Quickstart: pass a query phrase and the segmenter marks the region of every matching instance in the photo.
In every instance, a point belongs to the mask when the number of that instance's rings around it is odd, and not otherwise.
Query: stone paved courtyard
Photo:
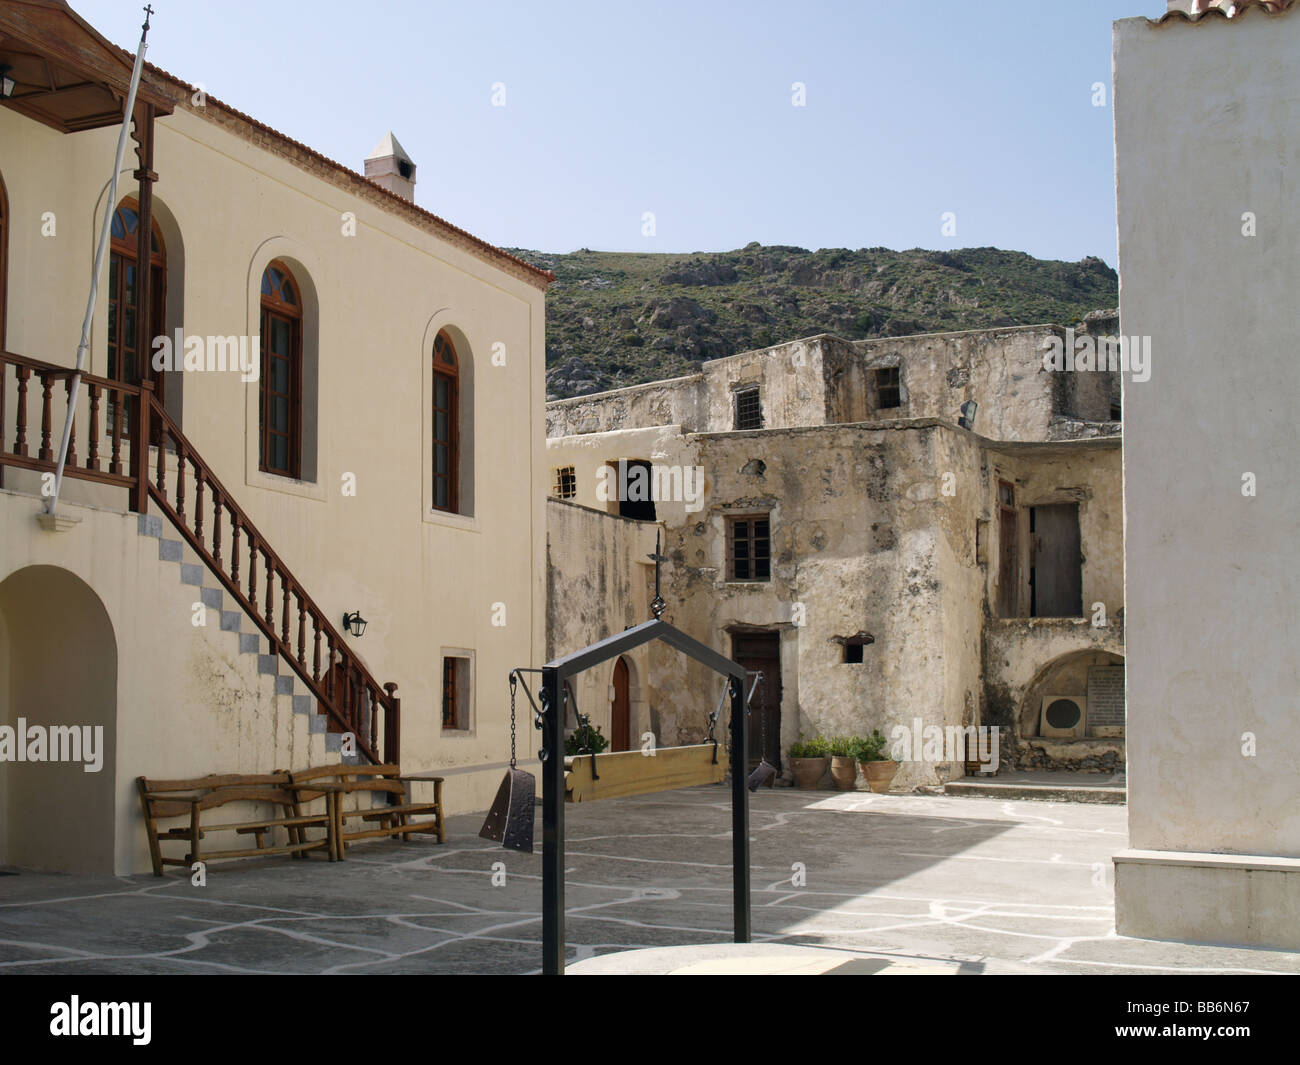
[[[1300,973],[1300,954],[1126,939],[1114,936],[1110,856],[1126,842],[1125,807],[969,798],[764,790],[752,797],[754,939],[776,943],[827,947],[885,958],[900,972],[923,968],[955,973]],[[187,876],[86,877],[24,873],[0,877],[0,973],[532,973],[540,968],[541,856],[510,853],[477,837],[480,815],[449,818],[448,844],[384,842],[356,845],[344,864],[280,859],[209,865],[207,887],[192,887]],[[628,948],[730,941],[729,791],[715,786],[568,807],[568,937],[571,961]],[[491,885],[495,862],[505,863],[506,883]],[[795,862],[806,868],[806,886],[792,886]]]

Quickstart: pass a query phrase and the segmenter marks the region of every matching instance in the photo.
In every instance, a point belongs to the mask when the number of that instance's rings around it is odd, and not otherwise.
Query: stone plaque
[[[1124,666],[1102,666],[1090,668],[1088,672],[1087,695],[1087,716],[1089,731],[1104,729],[1123,729],[1125,722]]]

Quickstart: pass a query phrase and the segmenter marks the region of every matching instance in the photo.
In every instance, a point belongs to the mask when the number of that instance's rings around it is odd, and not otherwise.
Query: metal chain
[[[510,699],[510,726],[511,750],[510,767],[513,771],[516,767],[516,703],[517,675],[513,672],[509,675]]]

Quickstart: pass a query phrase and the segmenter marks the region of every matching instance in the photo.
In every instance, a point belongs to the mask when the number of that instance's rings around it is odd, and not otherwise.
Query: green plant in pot
[[[600,727],[591,725],[584,717],[582,724],[565,738],[565,755],[592,754],[602,753],[609,747],[609,741],[601,734]]]
[[[900,765],[888,755],[889,741],[878,729],[874,729],[869,737],[861,740],[854,754],[861,767],[865,778],[871,791],[875,793],[887,793]]]
[[[823,736],[819,735],[815,738],[791,744],[788,753],[791,768],[796,786],[803,789],[814,789],[819,785],[829,766],[829,743]]]
[[[844,736],[833,738],[830,742],[831,765],[830,769],[833,781],[838,790],[851,790],[855,787],[858,769],[856,753],[863,741],[858,736]]]

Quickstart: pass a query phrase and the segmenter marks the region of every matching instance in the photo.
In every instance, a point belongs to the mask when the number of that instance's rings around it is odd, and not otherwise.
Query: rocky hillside
[[[509,248],[517,256],[557,274],[547,301],[547,379],[550,398],[574,396],[692,372],[702,361],[824,332],[850,339],[1046,322],[1071,324],[1093,309],[1117,306],[1117,272],[1092,256],[1075,263],[1039,260],[1023,253],[980,247],[949,252],[827,249],[817,251],[753,243],[735,251],[687,256],[581,250],[564,255]]]

